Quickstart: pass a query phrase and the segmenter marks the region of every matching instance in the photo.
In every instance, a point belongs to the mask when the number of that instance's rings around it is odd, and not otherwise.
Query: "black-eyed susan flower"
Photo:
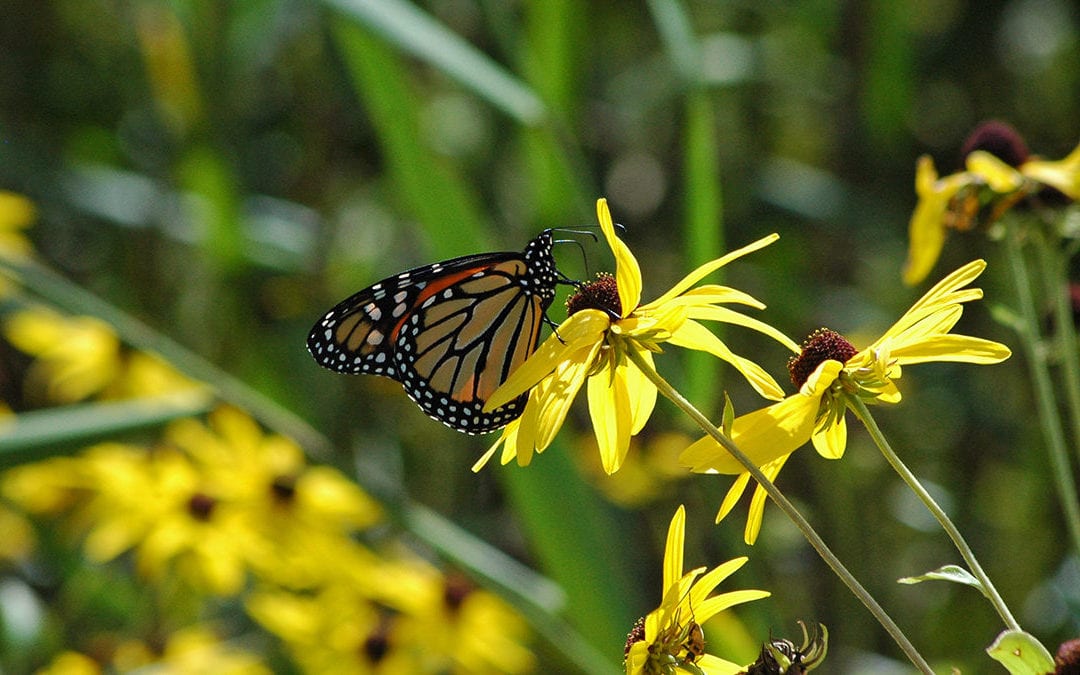
[[[903,281],[911,286],[924,279],[938,260],[948,229],[969,230],[981,212],[988,211],[988,220],[993,221],[1026,198],[1050,187],[1071,200],[1080,200],[1080,144],[1062,160],[1048,161],[1031,156],[1025,143],[1015,130],[1002,122],[987,122],[976,129],[964,144],[965,170],[940,178],[930,156],[920,156],[916,168],[915,185],[918,201],[909,224],[909,253],[903,272]]]
[[[625,648],[625,667],[627,675],[674,675],[678,672],[714,675],[733,675],[743,670],[739,665],[707,653],[707,645],[702,625],[715,615],[733,606],[769,596],[770,592],[758,590],[743,590],[710,595],[718,585],[747,562],[747,557],[736,558],[710,570],[702,566],[683,573],[685,526],[685,509],[680,505],[671,521],[666,542],[663,569],[662,600],[660,606],[638,621],[628,636]]]
[[[964,303],[982,298],[982,289],[966,287],[984,271],[986,263],[978,259],[953,272],[926,293],[894,325],[868,347],[859,351],[839,334],[822,328],[809,336],[800,354],[788,364],[792,379],[799,392],[765,408],[737,417],[732,424],[730,438],[772,481],[792,452],[810,440],[819,454],[830,459],[840,458],[845,452],[847,433],[845,414],[854,396],[865,402],[898,403],[902,397],[896,385],[904,366],[928,362],[998,363],[1010,357],[1010,350],[1000,343],[950,332],[962,315]],[[740,475],[721,506],[718,521],[730,512],[747,485],[750,476],[736,460],[712,438],[706,437],[689,446],[679,460],[695,472],[736,474]],[[759,485],[755,493],[744,537],[752,544],[760,529],[765,495]]]
[[[665,344],[708,352],[734,366],[760,394],[775,401],[784,395],[772,377],[754,362],[734,353],[700,321],[717,321],[739,325],[759,331],[798,352],[797,345],[773,327],[722,305],[740,304],[762,309],[764,305],[744,292],[716,284],[695,285],[713,271],[778,239],[777,234],[770,235],[699,267],[651,303],[641,304],[642,279],[638,261],[618,237],[605,199],[597,201],[597,212],[602,232],[616,259],[616,275],[602,275],[594,282],[584,285],[568,302],[569,317],[489,399],[485,409],[495,409],[527,391],[531,392],[522,416],[507,426],[494,446],[475,464],[474,470],[481,468],[501,445],[503,464],[516,457],[520,465],[528,464],[534,452],[541,452],[552,442],[581,386],[586,386],[589,409],[604,469],[609,474],[618,470],[628,450],[630,438],[641,430],[655,406],[657,387],[627,355],[637,353],[649,364]]]

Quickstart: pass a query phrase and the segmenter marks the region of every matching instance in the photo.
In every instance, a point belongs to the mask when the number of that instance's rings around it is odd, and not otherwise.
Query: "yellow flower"
[[[963,303],[982,298],[981,288],[964,288],[985,270],[985,261],[975,260],[950,274],[919,299],[884,335],[859,352],[839,334],[824,329],[815,332],[804,345],[801,355],[789,362],[789,369],[799,392],[765,408],[735,418],[731,428],[730,438],[772,481],[792,452],[810,440],[820,455],[835,460],[844,454],[847,434],[845,415],[851,397],[858,397],[866,402],[898,403],[902,397],[894,382],[901,377],[903,366],[927,362],[999,363],[1012,354],[1005,345],[984,339],[949,333],[963,314]],[[695,472],[740,474],[721,506],[718,521],[730,512],[749,481],[749,474],[732,456],[709,436],[688,447],[679,460]],[[765,493],[759,486],[755,493],[744,537],[747,543],[753,543],[760,529]]]
[[[25,386],[30,394],[51,402],[66,403],[77,402],[101,391],[119,375],[121,366],[119,339],[108,325],[92,317],[65,317],[44,308],[34,308],[13,313],[4,323],[4,335],[16,348],[37,358],[27,376]]]
[[[9,191],[0,190],[0,253],[17,256],[29,253],[32,247],[29,241],[22,232],[33,223],[36,216],[36,211],[32,202],[23,196]]]
[[[928,275],[939,257],[948,229],[966,230],[972,227],[974,217],[990,204],[990,221],[994,221],[1023,199],[1047,187],[1053,188],[1073,200],[1080,200],[1080,144],[1064,160],[1048,161],[1030,157],[1022,140],[1013,128],[998,122],[989,122],[976,129],[965,145],[973,149],[966,153],[965,170],[940,178],[929,155],[920,157],[916,169],[915,185],[918,201],[909,224],[909,252],[903,273],[904,283],[911,285],[918,283]]]
[[[705,652],[706,646],[702,625],[715,615],[735,605],[770,596],[769,592],[757,590],[734,591],[710,596],[716,586],[745,564],[747,557],[735,558],[707,572],[704,566],[683,573],[685,510],[681,505],[671,520],[665,548],[661,605],[637,623],[628,637],[625,649],[625,667],[627,675],[672,675],[680,670],[691,673],[706,673],[710,675],[733,675],[743,670],[740,666]]]
[[[777,240],[773,234],[697,268],[656,300],[640,305],[642,280],[638,262],[617,234],[605,199],[596,202],[599,224],[616,260],[616,276],[603,275],[595,282],[583,286],[568,302],[569,317],[489,399],[484,409],[495,409],[527,391],[531,392],[522,416],[506,427],[498,440],[473,468],[478,471],[501,445],[504,449],[500,460],[505,464],[515,457],[521,466],[530,463],[533,452],[541,452],[552,442],[581,386],[586,385],[589,409],[604,469],[609,475],[618,470],[628,450],[630,437],[638,433],[652,413],[658,389],[627,356],[635,352],[651,365],[664,343],[707,352],[733,365],[761,395],[776,400],[784,394],[770,375],[750,360],[735,354],[699,321],[721,321],[757,330],[798,352],[797,345],[771,326],[721,305],[732,302],[762,309],[764,305],[743,292],[713,283],[694,287],[702,278],[730,262]]]

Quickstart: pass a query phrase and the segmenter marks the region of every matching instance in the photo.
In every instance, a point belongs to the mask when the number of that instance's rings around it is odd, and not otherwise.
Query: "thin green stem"
[[[1052,302],[1057,356],[1060,361],[1063,376],[1060,380],[1060,386],[1064,390],[1073,438],[1073,450],[1080,456],[1080,351],[1077,347],[1077,338],[1067,276],[1067,257],[1056,242],[1048,242],[1044,236],[1037,236],[1035,242],[1042,264],[1038,266],[1042,275],[1045,292]]]
[[[712,438],[729,452],[750,474],[797,527],[823,560],[886,630],[913,664],[923,673],[932,675],[933,671],[906,636],[885,611],[828,547],[806,519],[753,462],[703,414],[675,389],[635,350],[628,350],[629,358],[657,387],[660,392],[682,410]]]
[[[1006,244],[1014,286],[1017,291],[1022,325],[1016,327],[1023,347],[1034,387],[1039,421],[1046,441],[1059,499],[1063,508],[1068,531],[1075,550],[1080,554],[1080,504],[1065,441],[1062,421],[1060,417],[1050,375],[1046,350],[1040,339],[1040,329],[1034,296],[1031,289],[1030,275],[1022,248],[1022,233],[1018,225],[1014,222],[1009,224],[1006,240]]]
[[[980,583],[984,593],[1009,629],[1021,631],[1018,623],[980,564],[959,530],[949,517],[892,448],[876,423],[863,400],[856,396],[848,397],[849,406],[859,418],[886,459],[893,468],[933,515],[951,539],[968,566],[971,573]]]

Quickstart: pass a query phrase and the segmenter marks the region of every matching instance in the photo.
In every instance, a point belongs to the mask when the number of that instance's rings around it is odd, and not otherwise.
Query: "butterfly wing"
[[[315,325],[308,337],[308,349],[320,365],[344,373],[385,375],[402,383],[409,396],[429,415],[458,431],[481,434],[504,426],[522,413],[525,395],[487,414],[482,409],[487,399],[520,363],[531,355],[538,344],[544,313],[553,299],[556,280],[550,235],[545,232],[520,253],[496,253],[468,256],[404,272],[361,291],[335,306]]]

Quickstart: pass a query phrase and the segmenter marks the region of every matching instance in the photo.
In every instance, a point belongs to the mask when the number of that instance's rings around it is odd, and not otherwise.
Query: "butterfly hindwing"
[[[556,281],[550,234],[545,232],[520,253],[494,253],[468,256],[407,271],[362,290],[334,307],[315,325],[308,338],[308,348],[320,365],[344,373],[385,375],[402,383],[409,396],[430,416],[461,432],[482,433],[502,427],[520,415],[526,395],[486,414],[482,409],[487,398],[537,347],[544,315],[553,298]]]

